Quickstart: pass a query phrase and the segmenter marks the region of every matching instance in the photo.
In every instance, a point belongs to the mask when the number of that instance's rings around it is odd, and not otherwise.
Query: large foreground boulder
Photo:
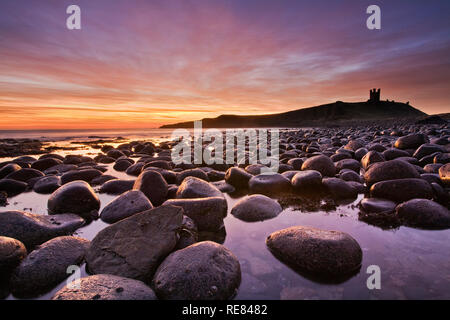
[[[48,200],[48,207],[49,213],[53,214],[74,213],[88,219],[97,215],[100,207],[100,200],[88,183],[84,181],[73,181],[62,186],[53,193]]]
[[[49,240],[56,237],[70,234],[85,224],[85,220],[75,214],[64,214],[53,216],[35,214],[19,211],[7,211],[3,212],[0,212],[0,236],[4,236],[14,238],[24,243],[27,248],[32,248]]]
[[[232,298],[236,293],[240,284],[241,278],[241,274],[240,265],[238,260],[231,251],[219,244],[209,241],[204,241],[175,252],[168,256],[161,264],[155,274],[153,281],[153,285],[158,298],[162,299],[179,300],[224,300]]]
[[[330,231],[300,226],[295,226],[272,233],[267,239],[266,243],[270,250],[276,257],[302,272],[309,274],[330,277],[338,277],[354,273],[360,269],[362,258],[362,251],[357,241],[347,234],[339,231]]]
[[[174,250],[178,240],[178,233],[181,228],[183,220],[183,212],[182,208],[171,206],[163,206],[134,215],[107,227],[98,233],[92,241],[86,257],[87,267],[90,272],[94,274],[111,274],[149,282],[161,260]]]
[[[84,259],[85,253],[89,244],[89,241],[81,238],[68,236],[54,238],[43,244],[29,254],[14,271],[11,278],[11,288],[14,295],[18,297],[35,297],[50,290],[70,275],[67,272],[68,267],[74,265],[80,265]]]
[[[142,282],[137,280],[117,276],[106,274],[100,274],[87,277],[75,281],[70,287],[66,286],[61,289],[53,296],[52,300],[155,300],[156,297],[152,289]]]

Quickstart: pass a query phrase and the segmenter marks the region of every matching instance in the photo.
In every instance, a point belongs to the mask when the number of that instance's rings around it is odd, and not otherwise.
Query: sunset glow
[[[382,88],[382,99],[409,102],[415,107],[429,114],[450,112],[450,36],[449,1],[434,1],[432,7],[425,1],[377,1],[383,12],[382,29],[374,31],[365,28],[366,10],[371,1],[288,1],[238,0],[92,1],[39,1],[5,0],[0,2],[0,129],[139,128],[151,128],[166,124],[217,116],[221,114],[264,114],[281,112],[337,101],[366,101],[370,87]],[[82,30],[69,30],[65,27],[66,7],[70,4],[78,4],[82,11]]]

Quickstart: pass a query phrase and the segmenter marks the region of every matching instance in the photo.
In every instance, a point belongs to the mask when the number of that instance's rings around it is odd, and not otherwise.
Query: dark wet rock
[[[5,192],[9,198],[19,194],[23,192],[27,189],[28,185],[28,184],[24,182],[11,179],[1,179],[0,182],[0,192]]]
[[[84,225],[85,221],[79,216],[72,214],[65,214],[54,216],[50,216],[19,211],[6,211],[4,212],[0,212],[0,235],[16,239],[24,243],[26,247],[30,249],[51,239],[56,237],[70,234],[79,228]]]
[[[301,168],[303,164],[303,159],[299,158],[293,158],[288,161],[288,165],[292,166],[293,170],[301,170]]]
[[[435,156],[433,159],[433,163],[436,164],[445,164],[450,163],[450,153],[446,152],[447,153],[440,153],[436,155]]]
[[[149,210],[153,208],[152,204],[145,195],[141,191],[137,190],[132,190],[126,192],[115,199],[111,202],[102,210],[100,214],[100,218],[104,221],[108,223],[114,223],[118,221],[133,215],[137,213]]]
[[[8,278],[10,274],[14,269],[27,255],[27,251],[23,243],[16,239],[8,237],[0,236],[0,278],[4,277]]]
[[[44,171],[45,174],[60,174],[74,170],[78,168],[76,165],[68,164],[60,164],[49,168]]]
[[[345,147],[345,149],[355,151],[365,146],[365,144],[363,140],[359,139],[354,139],[356,140],[350,140]]]
[[[156,296],[152,289],[142,282],[137,280],[117,276],[106,274],[100,274],[82,278],[75,284],[80,286],[78,288],[65,286],[54,295],[52,299],[55,300],[135,300],[156,300]]]
[[[55,166],[62,164],[62,161],[54,158],[44,158],[46,159],[41,159],[31,164],[31,168],[41,171],[43,171],[52,167]]]
[[[144,167],[144,170],[142,171],[155,171],[160,173],[164,178],[168,184],[177,184],[177,173],[173,171],[155,167]]]
[[[89,183],[90,182],[94,179],[104,174],[100,171],[96,169],[83,169],[81,170],[77,170],[71,171],[64,173],[61,177],[61,183],[64,185],[70,182],[76,181],[79,180],[84,181]]]
[[[283,173],[288,171],[292,171],[293,169],[293,167],[287,164],[280,163],[278,167],[278,173]]]
[[[384,162],[385,160],[384,156],[380,153],[376,151],[369,151],[369,152],[365,154],[361,160],[362,167],[366,170],[370,167],[369,166],[375,163],[380,162]]]
[[[204,241],[175,252],[168,256],[159,267],[152,282],[157,296],[161,299],[176,300],[224,300],[232,298],[237,292],[241,279],[241,273],[239,261],[233,253],[223,246],[210,241]]]
[[[171,170],[172,168],[172,166],[169,161],[163,160],[154,160],[156,161],[151,161],[146,164],[144,168],[149,167],[155,167],[167,170]]]
[[[68,277],[67,268],[72,265],[80,265],[84,259],[86,251],[89,245],[89,241],[81,238],[69,236],[65,236],[55,238],[46,242],[30,253],[13,272],[11,279],[11,285],[12,293],[17,297],[35,297],[50,290]]]
[[[93,186],[103,185],[105,183],[111,180],[119,179],[117,177],[110,175],[102,175],[98,177],[91,180],[90,184]]]
[[[290,180],[282,175],[277,173],[278,174],[262,174],[252,177],[249,181],[249,189],[250,193],[257,194],[269,195],[269,196],[274,194],[287,192],[291,189],[291,185]]]
[[[338,178],[325,178],[321,181],[326,190],[330,193],[333,198],[342,199],[349,199],[356,198],[358,193],[356,189],[345,181]]]
[[[60,177],[56,176],[45,176],[36,181],[33,186],[33,190],[37,193],[44,194],[49,194],[53,192],[58,189],[61,185],[61,181]]]
[[[225,193],[231,193],[235,192],[235,188],[227,183],[224,180],[220,181],[212,182],[212,185],[216,187],[220,192]]]
[[[245,171],[253,175],[257,175],[261,174],[263,169],[268,169],[268,167],[264,165],[260,164],[251,164],[253,165],[248,165],[245,169]]]
[[[314,275],[336,277],[352,274],[359,270],[362,262],[362,251],[357,241],[347,234],[339,231],[329,231],[299,226],[295,226],[272,233],[267,239],[266,244],[274,255],[281,260],[301,272]]]
[[[141,173],[135,182],[133,188],[135,190],[140,190],[150,201],[154,206],[158,206],[162,204],[167,198],[168,192],[168,185],[166,181],[161,174],[155,171],[148,170]]]
[[[413,199],[401,204],[396,208],[397,216],[401,219],[403,223],[409,226],[434,229],[450,228],[450,211],[445,207],[433,201],[425,199]]]
[[[438,164],[432,163],[434,164],[428,164],[423,167],[423,168],[426,173],[434,173],[438,174],[439,172],[439,168],[443,165],[440,163],[436,163]]]
[[[382,153],[383,157],[387,160],[391,160],[403,157],[408,157],[411,155],[407,151],[394,148],[389,148]]]
[[[440,179],[439,174],[427,173],[425,173],[420,175],[420,178],[430,183],[436,183],[440,184],[442,183]]]
[[[374,198],[366,198],[361,200],[360,206],[363,211],[371,213],[390,212],[394,212],[395,209],[397,205],[395,202],[386,199]]]
[[[129,159],[120,159],[118,160],[117,160],[113,167],[114,170],[121,172],[125,171],[133,164],[131,160]]]
[[[359,161],[368,153],[368,150],[365,148],[359,148],[359,149],[355,151],[355,159]]]
[[[414,166],[404,161],[398,160],[392,160],[373,164],[365,174],[364,178],[367,184],[370,185],[380,181],[399,179],[408,178],[419,178],[420,176]]]
[[[378,143],[376,143],[371,145],[370,144],[369,151],[375,150],[374,151],[382,152],[386,150],[387,148],[384,146]]]
[[[322,176],[320,172],[315,170],[306,170],[304,171],[298,172],[291,180],[292,186],[297,190],[307,190],[320,188],[322,185]]]
[[[104,193],[114,195],[119,195],[123,193],[132,189],[135,183],[135,180],[129,180],[116,179],[108,181],[102,185],[99,191],[100,193]]]
[[[370,189],[370,193],[372,197],[382,198],[392,200],[397,202],[401,202],[416,198],[432,199],[433,195],[433,190],[430,184],[426,180],[411,178],[404,179],[388,180],[379,182],[372,185]]]
[[[426,156],[436,153],[442,153],[446,152],[445,148],[442,146],[436,144],[432,144],[428,143],[422,145],[417,149],[413,155],[413,157],[418,158],[416,159],[421,159]],[[432,163],[433,161],[429,162]]]
[[[342,153],[337,153],[330,156],[330,158],[333,162],[337,162],[341,160],[348,159],[352,159],[352,157],[351,155],[347,153],[344,153],[340,152]]]
[[[115,159],[119,159],[121,157],[125,156],[125,155],[122,151],[114,149],[110,150],[105,154],[109,157]]]
[[[52,158],[55,159],[62,161],[64,160],[64,157],[60,155],[56,154],[51,154],[51,153],[49,154],[45,154],[39,157],[39,160],[44,159]]]
[[[318,155],[320,156],[315,156],[307,159],[303,164],[302,166],[302,170],[314,170],[319,171],[322,175],[323,176],[329,176],[331,177],[335,175],[336,171],[335,165],[334,164],[332,160],[328,157],[323,155]]]
[[[355,181],[346,181],[348,185],[349,185],[355,189],[358,194],[360,194],[367,193],[368,191],[367,187],[363,184]]]
[[[137,162],[139,163],[136,163],[127,168],[126,173],[129,175],[135,176],[139,176],[142,171],[143,168],[145,164],[141,162]]]
[[[194,168],[196,169],[190,169],[184,170],[178,173],[177,176],[177,184],[181,184],[186,177],[196,177],[202,180],[209,182],[209,179],[207,173],[202,170],[198,168]]]
[[[450,193],[446,191],[445,190],[441,185],[433,182],[432,181],[431,185],[433,189],[434,193],[434,200],[448,208],[450,207]]]
[[[345,159],[341,160],[336,163],[335,164],[336,169],[339,171],[344,169],[348,169],[356,172],[359,173],[360,171],[361,166],[359,161],[352,159]]]
[[[11,163],[4,166],[0,169],[0,179],[2,179],[6,177],[8,175],[16,171],[22,170],[20,169],[22,168],[18,165],[14,163]]]
[[[100,231],[93,240],[86,256],[87,266],[90,273],[97,274],[111,274],[140,280],[148,282],[150,281],[160,261],[173,251],[178,241],[178,232],[182,226],[183,216],[183,211],[180,207],[167,206],[163,206],[137,214],[115,223]]]
[[[24,182],[28,182],[29,179],[42,177],[45,175],[40,171],[35,169],[29,168],[24,168],[17,171],[15,171],[9,174],[4,178],[6,179],[10,179]]]
[[[99,163],[108,164],[113,163],[117,160],[116,159],[106,156],[102,155],[95,158],[95,160]]]
[[[225,179],[225,172],[223,172],[215,170],[212,170],[208,172],[207,173],[209,181],[214,182],[220,181]]]
[[[211,197],[207,198],[176,199],[171,199],[165,202],[164,205],[171,205],[183,208],[184,214],[194,221],[199,231],[217,231],[223,226],[223,220],[227,214],[227,201],[222,197]]]
[[[179,198],[198,198],[219,197],[223,197],[223,194],[212,184],[198,178],[194,177],[187,177],[180,185],[178,189],[176,197]]]
[[[98,197],[90,186],[90,185],[83,181],[73,181],[64,185],[55,191],[48,199],[48,209],[50,214],[55,214],[72,213],[77,214],[87,219],[89,219],[97,216],[100,205],[100,201]]]
[[[229,184],[238,189],[243,189],[248,188],[248,184],[249,180],[253,177],[253,175],[245,171],[244,169],[236,167],[232,167],[227,170],[225,177],[225,181]]]
[[[340,180],[341,179],[345,181],[355,181],[361,183],[363,182],[363,178],[357,173],[355,171],[349,170],[344,170],[339,173]]]
[[[296,170],[288,170],[290,171],[286,171],[282,173],[282,176],[286,177],[288,180],[292,180],[292,178],[298,173],[302,171]]]
[[[439,175],[441,180],[446,187],[450,186],[450,163],[448,163],[439,168]]]
[[[419,147],[421,145],[425,143],[428,143],[429,141],[426,135],[418,133],[414,133],[409,135],[398,138],[394,146],[399,149],[415,149]]]
[[[262,221],[274,218],[282,212],[282,208],[278,202],[266,196],[262,195],[249,195],[251,196],[245,197],[236,203],[231,210],[231,214],[237,218],[243,221],[249,222]]]

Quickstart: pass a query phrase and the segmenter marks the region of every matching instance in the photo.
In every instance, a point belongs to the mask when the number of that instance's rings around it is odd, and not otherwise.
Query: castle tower
[[[377,89],[373,88],[375,89],[370,90],[370,97],[369,101],[372,102],[380,102],[380,95],[381,89]]]

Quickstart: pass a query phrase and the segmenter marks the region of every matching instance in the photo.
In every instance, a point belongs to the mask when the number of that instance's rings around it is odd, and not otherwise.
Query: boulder
[[[202,180],[209,182],[209,180],[208,176],[206,172],[198,168],[194,168],[196,169],[190,169],[184,170],[178,173],[177,176],[177,184],[181,184],[186,177],[196,177]]]
[[[5,179],[10,179],[24,182],[28,182],[30,179],[43,177],[45,175],[40,171],[35,169],[29,168],[24,168],[17,171],[12,172],[5,177]]]
[[[15,163],[10,163],[0,168],[0,179],[2,179],[6,177],[8,175],[16,171],[22,170],[21,169],[21,167]]]
[[[148,282],[152,279],[153,275],[161,260],[174,250],[178,240],[178,233],[181,228],[183,220],[183,212],[182,208],[171,206],[162,206],[145,212],[139,213],[113,224],[100,231],[91,242],[91,245],[86,256],[87,268],[91,274],[111,274],[140,280]]]
[[[274,218],[282,212],[282,208],[279,203],[275,200],[263,195],[250,195],[238,201],[233,207],[230,213],[237,218],[243,221],[249,222],[262,221]]]
[[[65,286],[52,297],[52,300],[133,300],[156,300],[156,296],[151,288],[142,282],[137,280],[117,276],[106,274],[100,274],[82,278],[73,283],[71,287]]]
[[[79,180],[81,181],[90,182],[94,179],[104,174],[100,171],[96,169],[83,169],[81,170],[75,170],[64,173],[61,177],[61,183],[64,185],[70,182]]]
[[[149,171],[151,170],[142,172],[134,183],[133,190],[140,190],[150,201],[153,205],[158,206],[162,204],[167,198],[168,192],[168,185],[166,181],[161,174],[155,171]]]
[[[299,173],[295,174],[291,181],[292,186],[297,190],[306,190],[304,191],[313,190],[319,188],[322,186],[322,176],[320,172],[315,170],[304,170],[306,171],[297,172]]]
[[[370,151],[364,155],[361,160],[362,167],[366,170],[370,167],[369,166],[375,163],[380,162],[384,162],[385,160],[384,156],[380,153],[376,151]]]
[[[419,178],[420,176],[414,166],[407,162],[399,160],[392,160],[373,164],[365,174],[364,178],[368,186],[378,182],[388,180],[400,179],[409,178]]]
[[[395,143],[394,146],[399,149],[415,149],[419,147],[421,145],[425,143],[428,143],[429,141],[426,135],[418,133],[414,133],[409,135],[398,138]]]
[[[433,190],[430,184],[426,181],[422,179],[408,178],[410,179],[403,179],[389,180],[376,183],[370,187],[370,191],[371,197],[383,198],[398,202],[401,202],[416,198],[432,199],[433,195]]]
[[[97,216],[100,205],[100,200],[88,183],[81,181],[73,181],[64,185],[51,194],[48,200],[48,209],[50,214],[74,213],[88,219]]]
[[[425,199],[413,199],[397,206],[396,211],[397,215],[405,225],[428,229],[445,229],[450,228],[450,211],[445,207],[433,201]]]
[[[52,167],[62,164],[62,161],[58,159],[52,158],[43,158],[45,159],[40,159],[36,161],[31,164],[31,168],[41,171],[43,171]]]
[[[123,193],[132,189],[135,183],[135,180],[127,180],[116,179],[105,182],[102,186],[99,191],[99,193],[104,193],[112,195],[119,195]]]
[[[67,270],[69,266],[75,265],[79,265],[83,262],[86,251],[89,245],[89,241],[81,238],[70,236],[64,236],[55,238],[44,243],[30,253],[14,271],[11,277],[11,289],[13,294],[17,297],[26,298],[35,297],[50,290],[69,276]]]
[[[44,194],[48,194],[52,193],[56,190],[61,186],[61,181],[60,177],[56,176],[45,176],[36,181],[36,182],[33,186],[33,190],[37,193]]]
[[[13,238],[23,242],[26,247],[30,249],[51,239],[60,236],[72,234],[76,230],[85,224],[85,221],[79,216],[72,214],[65,214],[54,216],[35,214],[19,211],[5,211],[0,213],[0,236],[4,236]]]
[[[288,192],[291,188],[291,184],[289,179],[280,174],[276,173],[277,174],[261,174],[252,177],[249,181],[249,189],[250,193],[255,194],[272,195],[274,194]]]
[[[450,163],[447,163],[439,168],[439,175],[442,182],[445,186],[450,187]]]
[[[229,184],[238,189],[245,189],[249,186],[248,185],[249,180],[253,177],[253,175],[245,171],[244,169],[236,167],[232,167],[227,170],[225,177],[225,181]]]
[[[314,170],[319,171],[322,175],[323,176],[328,176],[332,177],[336,174],[336,169],[334,164],[332,160],[328,157],[323,155],[319,155],[307,159],[303,164],[302,166],[302,170]]]
[[[224,300],[233,298],[237,292],[241,279],[241,274],[240,265],[238,260],[231,251],[219,244],[209,241],[204,241],[174,252],[165,259],[158,268],[152,283],[158,298],[172,300]]]
[[[110,223],[114,223],[120,220],[124,219],[137,213],[149,210],[153,208],[152,204],[146,196],[141,191],[137,190],[132,190],[126,192],[115,199],[111,202],[102,210],[100,214],[100,218],[105,222]]]
[[[180,185],[176,194],[176,198],[200,198],[219,197],[223,197],[223,194],[212,184],[200,179],[196,177],[186,177]]]
[[[8,278],[10,274],[16,267],[25,258],[27,254],[27,250],[22,242],[13,238],[8,237],[0,236],[0,280],[3,276]]]
[[[24,182],[11,179],[1,179],[0,182],[0,192],[6,192],[9,198],[17,195],[23,192],[27,189],[28,185],[28,184]]]
[[[321,181],[326,190],[330,193],[333,198],[340,199],[349,199],[356,198],[358,193],[358,190],[356,189],[351,185],[345,181],[338,178],[325,178]]]

